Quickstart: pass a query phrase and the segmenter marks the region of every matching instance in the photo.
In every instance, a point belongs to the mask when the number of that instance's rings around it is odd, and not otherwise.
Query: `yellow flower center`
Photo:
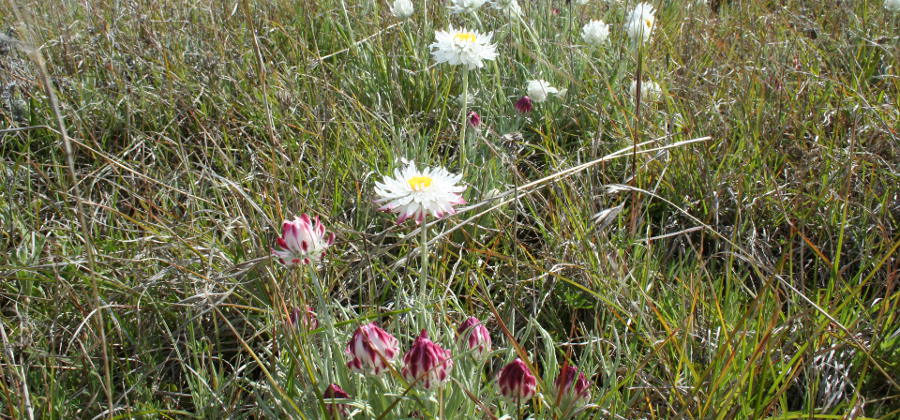
[[[653,22],[651,19],[647,18],[645,18],[644,21],[644,23],[647,28],[651,28],[653,24]]]
[[[454,39],[458,41],[474,43],[476,41],[476,37],[474,33],[470,32],[460,32],[460,33],[455,34]]]
[[[431,186],[432,182],[432,178],[425,176],[416,176],[409,179],[408,183],[412,190],[417,191],[423,191]]]

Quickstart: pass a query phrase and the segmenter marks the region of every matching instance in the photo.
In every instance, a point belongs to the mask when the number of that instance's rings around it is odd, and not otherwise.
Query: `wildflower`
[[[609,25],[600,20],[592,20],[583,26],[582,35],[583,40],[589,45],[598,46],[607,42],[609,34]]]
[[[633,42],[638,42],[643,43],[649,41],[655,22],[655,11],[652,6],[644,2],[636,5],[627,19],[625,27],[627,33]]]
[[[451,13],[455,13],[474,12],[482,6],[487,0],[451,0],[451,5],[449,6]]]
[[[390,9],[391,13],[398,18],[403,19],[409,18],[413,14],[414,10],[414,6],[410,0],[395,0],[392,5]]]
[[[450,351],[442,348],[428,338],[427,332],[423,329],[420,335],[414,342],[411,348],[403,357],[404,366],[401,373],[406,381],[424,389],[429,389],[440,386],[449,379],[449,372],[453,365]]]
[[[319,325],[316,314],[311,307],[307,306],[306,307],[305,313],[298,307],[293,308],[288,320],[289,324],[294,327],[300,327],[306,330],[312,330],[317,329]]]
[[[641,86],[641,96],[642,100],[649,101],[655,101],[659,99],[661,94],[661,90],[658,84],[652,81],[642,81]],[[629,92],[633,98],[637,93],[637,83],[633,80],[630,85]]]
[[[543,80],[532,80],[527,83],[527,93],[531,100],[539,103],[545,101],[549,94],[558,94],[559,92],[556,88],[552,87],[549,83]]]
[[[454,205],[466,204],[461,194],[467,187],[456,185],[461,179],[461,175],[452,174],[442,167],[418,169],[414,163],[410,163],[403,168],[396,169],[393,177],[387,177],[380,183],[376,183],[375,193],[379,196],[375,203],[386,203],[379,210],[394,212],[398,214],[398,224],[409,218],[413,218],[417,224],[421,223],[428,213],[437,218],[456,212]]]
[[[430,45],[432,55],[437,63],[447,63],[451,65],[465,65],[468,70],[484,67],[483,60],[493,60],[497,57],[496,46],[491,43],[492,33],[483,34],[465,29],[456,30],[452,26],[446,31],[435,31],[436,41]]]
[[[900,12],[900,0],[884,0],[884,1],[883,5],[886,10],[893,12]]]
[[[494,0],[492,3],[493,8],[501,11],[511,16],[520,16],[522,12],[521,8],[517,1],[518,0]]]
[[[458,327],[457,332],[459,339],[468,349],[473,351],[476,356],[480,357],[491,351],[491,340],[489,332],[477,318],[473,317],[469,317]]]
[[[398,354],[398,342],[396,338],[379,327],[374,322],[358,327],[355,331],[350,341],[345,348],[345,354],[352,358],[346,365],[351,369],[364,374],[378,375],[388,368],[389,364]]]
[[[323,393],[323,397],[326,401],[326,408],[331,418],[337,417],[341,418],[348,415],[349,407],[347,404],[341,404],[328,402],[329,399],[345,399],[349,398],[349,394],[336,384],[330,384]]]
[[[298,264],[311,264],[319,262],[327,247],[333,244],[335,236],[333,232],[326,237],[324,225],[320,222],[318,217],[312,219],[306,214],[302,214],[293,221],[284,221],[282,228],[282,236],[276,239],[277,249],[272,248],[272,255],[278,258],[279,262],[286,266],[292,266]]]
[[[529,96],[525,95],[520,98],[514,105],[517,111],[521,113],[527,113],[532,111],[533,107],[533,102]]]
[[[557,400],[562,406],[566,407],[581,402],[585,401],[590,398],[590,384],[583,373],[579,373],[575,367],[568,365],[564,365],[561,369],[554,383],[557,391]]]
[[[515,400],[529,399],[535,394],[536,379],[522,360],[517,358],[513,361],[502,368],[498,376],[497,381],[501,395],[507,398]]]
[[[481,123],[481,119],[479,114],[475,111],[470,111],[468,114],[468,121],[470,125],[474,128],[478,128],[479,127]]]
[[[579,6],[588,4],[589,2],[589,0],[576,0],[576,5],[580,5]]]

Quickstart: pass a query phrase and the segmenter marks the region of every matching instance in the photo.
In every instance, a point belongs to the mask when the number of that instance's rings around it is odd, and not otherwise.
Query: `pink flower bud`
[[[378,327],[374,322],[358,327],[355,331],[350,341],[345,348],[345,352],[351,359],[346,365],[351,369],[364,374],[377,375],[387,369],[390,363],[399,354],[397,338]]]
[[[293,221],[283,221],[282,236],[276,239],[277,248],[272,248],[272,255],[282,264],[286,266],[292,266],[300,264],[314,264],[319,262],[328,247],[334,243],[334,232],[326,237],[324,225],[320,222],[318,217],[312,219],[306,214],[302,214]]]
[[[478,128],[481,124],[481,119],[479,114],[475,111],[470,111],[468,114],[468,121],[471,126],[475,128]]]
[[[559,374],[554,382],[557,392],[557,400],[561,406],[568,406],[579,402],[583,402],[590,398],[590,384],[583,373],[579,373],[575,367],[566,364],[561,369]]]
[[[533,104],[531,98],[526,95],[520,98],[514,105],[517,111],[521,113],[526,113],[531,112],[533,108]]]
[[[403,357],[404,366],[401,372],[405,380],[411,384],[424,389],[429,389],[440,386],[449,379],[449,372],[453,365],[450,351],[442,348],[428,338],[427,332],[423,329],[420,335],[414,342],[411,348]]]
[[[349,411],[349,407],[347,404],[329,403],[328,399],[349,398],[349,394],[344,391],[341,387],[336,384],[330,384],[323,393],[323,399],[325,399],[326,407],[330,417],[342,417],[347,415]]]
[[[294,327],[299,327],[305,330],[315,330],[319,325],[316,314],[310,306],[306,306],[305,314],[299,307],[295,307],[292,311],[288,320],[289,324]]]
[[[536,381],[535,377],[529,370],[525,363],[517,357],[514,361],[502,368],[497,378],[497,382],[501,395],[507,398],[515,400],[530,399],[535,393]]]
[[[491,351],[491,338],[489,332],[477,318],[473,317],[469,317],[457,328],[458,339],[470,350],[477,356],[481,357]]]

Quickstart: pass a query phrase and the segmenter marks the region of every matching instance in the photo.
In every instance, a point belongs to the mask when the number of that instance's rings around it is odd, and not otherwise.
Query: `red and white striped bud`
[[[535,376],[531,373],[525,363],[517,357],[514,361],[502,368],[497,378],[497,382],[501,395],[512,400],[520,400],[529,399],[535,394],[536,382]]]
[[[411,348],[403,357],[404,366],[401,372],[405,380],[414,386],[425,389],[431,389],[443,385],[449,378],[449,373],[453,365],[450,351],[442,348],[428,338],[427,332],[423,329],[420,335],[414,342]]]
[[[554,383],[557,391],[557,400],[561,406],[566,407],[574,404],[583,403],[590,398],[590,384],[587,380],[584,374],[579,372],[575,367],[568,365],[564,365],[561,369]]]
[[[315,330],[319,325],[316,314],[311,307],[307,306],[305,312],[298,307],[293,308],[288,320],[289,324],[294,327],[299,327],[305,330]]]
[[[395,359],[399,352],[397,339],[379,327],[373,322],[357,328],[345,349],[345,354],[351,358],[346,365],[351,369],[361,373],[376,376],[387,369],[391,361]]]
[[[342,418],[348,415],[349,411],[349,406],[346,404],[333,403],[328,401],[330,399],[336,399],[341,398],[345,399],[349,398],[349,394],[342,389],[338,384],[330,384],[323,393],[323,399],[325,399],[326,407],[330,418]]]
[[[490,352],[492,343],[490,335],[488,331],[480,321],[474,317],[469,317],[457,329],[458,338],[463,346],[473,352],[476,356],[481,357]]]
[[[277,247],[272,249],[272,254],[282,265],[289,266],[311,264],[317,264],[321,259],[327,248],[333,244],[335,237],[334,232],[326,236],[324,225],[320,222],[318,216],[312,219],[306,214],[302,214],[293,221],[284,221],[282,228],[282,236],[276,239]]]
[[[526,95],[521,97],[515,104],[514,106],[518,112],[523,113],[527,113],[532,111],[533,107],[533,103],[530,97]]]

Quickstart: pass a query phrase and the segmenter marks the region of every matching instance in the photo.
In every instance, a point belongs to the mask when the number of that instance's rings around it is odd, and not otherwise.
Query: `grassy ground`
[[[444,418],[565,417],[553,407],[553,377],[565,359],[586,373],[593,384],[590,403],[578,418],[896,418],[900,413],[900,335],[898,277],[900,15],[886,13],[880,1],[723,1],[717,13],[691,1],[657,1],[657,28],[642,54],[641,78],[659,83],[663,95],[636,108],[628,91],[639,65],[621,27],[632,4],[592,1],[583,6],[548,0],[524,1],[522,22],[485,7],[477,17],[449,15],[443,1],[418,2],[410,20],[396,19],[384,1],[75,1],[5,0],[0,22],[6,34],[0,46],[0,177],[0,326],[0,407],[3,418],[180,417],[326,418],[319,399],[327,382],[338,382],[351,396],[361,418],[402,418],[411,413]],[[471,209],[431,225],[431,247],[426,304],[416,300],[419,272],[414,225],[377,212],[373,184],[408,159],[458,170],[461,76],[459,68],[433,64],[427,45],[450,23],[493,31],[499,57],[467,78],[483,126],[470,130],[465,199],[476,205],[502,191],[519,198],[478,216],[488,205]],[[347,371],[341,351],[356,325],[374,319],[397,337],[404,351],[423,327],[444,347],[453,348],[453,327],[469,315],[484,319],[497,348],[484,367],[460,355],[444,393],[407,391],[396,377],[375,381]],[[309,270],[283,268],[268,257],[282,221],[301,213],[317,214],[338,239],[318,273],[330,303],[317,306]],[[518,355],[533,364],[542,396],[518,408],[498,398],[491,382],[500,367]],[[290,309],[306,302],[337,326],[297,334],[284,324]],[[531,78],[568,90],[521,115],[512,107]],[[611,23],[611,42],[600,49],[585,46],[579,31],[589,18]],[[32,46],[39,46],[72,148],[64,143]],[[645,141],[634,163],[630,150],[581,168],[576,166],[632,146]]]

